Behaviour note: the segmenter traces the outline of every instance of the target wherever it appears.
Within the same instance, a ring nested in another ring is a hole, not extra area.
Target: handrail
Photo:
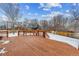
[[[19,36],[19,33],[22,32],[23,32],[23,36],[24,34],[25,33],[37,33],[42,32],[44,37],[45,37],[45,33],[47,32],[51,32],[53,30],[39,30],[41,29],[33,30],[32,29],[26,30],[28,29],[21,30],[17,29],[19,30],[0,30],[0,32],[6,32],[8,38],[8,33],[13,32],[18,32],[18,36]],[[56,35],[57,34],[68,36],[72,34],[74,32],[68,31],[56,31]],[[38,33],[38,35],[39,35],[39,34]]]
[[[42,32],[43,33],[43,37],[45,37],[46,32],[49,32],[49,30],[0,30],[0,32],[6,32],[8,38],[8,34],[11,32],[18,32],[18,36],[19,36],[19,33],[22,32],[23,32],[23,36],[25,32],[28,33],[28,32],[32,33],[36,33],[36,36],[38,34],[39,36],[39,32]]]

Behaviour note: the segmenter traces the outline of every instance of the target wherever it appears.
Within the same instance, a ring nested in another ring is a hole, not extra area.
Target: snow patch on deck
[[[50,33],[47,33],[49,37],[49,39],[58,41],[66,43],[76,48],[77,50],[79,47],[79,39],[72,38],[63,36]]]
[[[5,51],[5,48],[0,48],[0,54],[4,54],[5,53],[9,51]]]

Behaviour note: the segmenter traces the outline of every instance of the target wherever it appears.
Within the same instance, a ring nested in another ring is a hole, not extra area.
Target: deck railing
[[[39,36],[41,31],[43,37],[45,37],[46,33],[47,32],[51,32],[53,30],[34,30],[30,29],[30,30],[25,29],[21,30],[20,29],[16,30],[0,30],[0,33],[6,33],[7,38],[8,37],[10,36],[8,36],[10,32],[11,33],[17,32],[18,33],[18,37],[22,31],[23,35],[27,34],[28,33],[34,33],[32,34],[37,36],[38,34]],[[71,37],[74,32],[68,31],[54,31],[55,33],[53,34],[57,34],[69,37]]]
[[[0,33],[6,33],[6,36],[9,37],[9,33],[12,33],[17,32],[18,36],[20,36],[21,31],[23,34],[23,36],[28,33],[33,33],[33,35],[39,36],[41,31],[43,37],[45,38],[46,32],[49,32],[51,30],[0,30]]]
[[[74,32],[70,31],[58,31],[55,33],[61,35],[66,36],[72,36]]]

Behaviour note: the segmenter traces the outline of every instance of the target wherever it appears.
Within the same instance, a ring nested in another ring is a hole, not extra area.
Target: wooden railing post
[[[43,36],[45,39],[45,32],[43,32]]]
[[[39,36],[39,31],[37,29],[36,34],[36,36]]]
[[[6,33],[7,31],[7,36],[8,38],[8,34],[9,34],[7,29]]]
[[[18,31],[18,37],[19,35],[19,29]]]
[[[24,30],[23,32],[23,37],[24,35]]]

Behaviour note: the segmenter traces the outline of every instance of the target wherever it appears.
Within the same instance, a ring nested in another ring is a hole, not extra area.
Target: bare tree
[[[37,19],[33,19],[32,22],[32,29],[39,29],[38,19],[37,21]]]
[[[28,28],[29,29],[38,29],[39,27],[38,20],[36,19],[25,19],[24,22],[24,27]]]
[[[16,19],[17,21],[20,15],[19,12],[20,9],[18,4],[12,3],[0,3],[0,10],[6,17],[7,15],[8,20],[12,22],[11,25],[12,23],[12,29],[14,26],[14,22],[16,22]]]
[[[46,20],[40,20],[40,28],[45,30],[49,29],[48,26],[48,21]]]
[[[63,16],[64,15],[59,14],[53,17],[54,24],[54,28],[56,31],[61,30],[62,30],[63,26],[63,20],[62,22]]]
[[[73,23],[74,21],[73,25],[74,23],[73,27],[74,25],[74,30],[75,32],[79,30],[78,28],[79,24],[79,7],[73,6],[72,5],[70,12],[74,17]]]
[[[28,21],[30,21],[26,18],[24,18],[23,25],[23,27],[27,28],[28,24]]]

